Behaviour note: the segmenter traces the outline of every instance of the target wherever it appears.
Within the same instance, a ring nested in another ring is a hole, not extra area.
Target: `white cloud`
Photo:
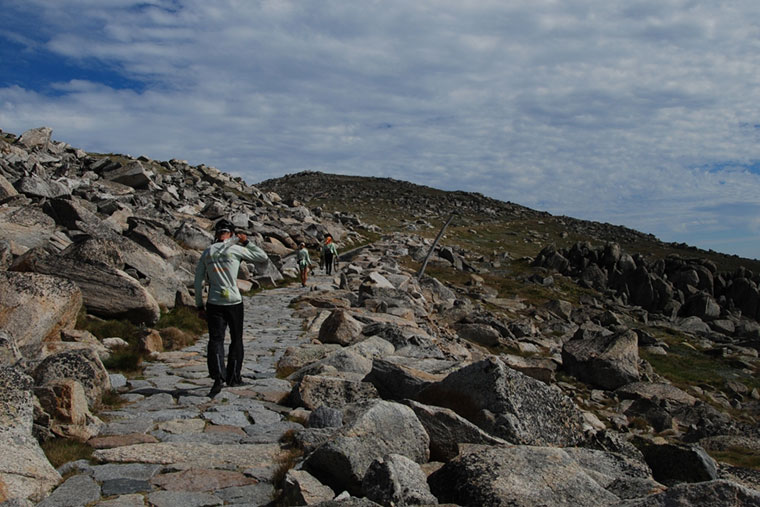
[[[342,173],[388,176],[448,189],[471,190],[556,213],[628,225],[662,236],[697,243],[701,236],[728,226],[747,231],[753,218],[726,215],[730,203],[757,202],[759,175],[727,166],[760,160],[760,90],[756,88],[760,66],[760,3],[742,0],[725,5],[689,0],[636,1],[622,4],[592,0],[573,2],[538,1],[420,2],[335,2],[157,0],[150,2],[12,0],[7,9],[27,22],[0,22],[0,36],[34,53],[43,48],[84,69],[75,79],[49,83],[46,89],[10,85],[0,89],[0,129],[19,131],[44,124],[54,128],[56,137],[87,149],[130,152],[160,158],[181,157],[242,175],[251,182],[306,168]],[[101,73],[123,75],[123,83],[98,79]],[[742,243],[740,254],[758,252]]]

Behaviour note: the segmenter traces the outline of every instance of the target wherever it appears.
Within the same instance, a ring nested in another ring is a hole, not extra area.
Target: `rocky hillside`
[[[0,458],[0,501],[54,505],[86,483],[90,502],[111,501],[142,505],[216,505],[246,502],[243,487],[221,489],[220,481],[268,491],[268,504],[419,505],[756,505],[760,504],[760,342],[758,269],[744,260],[663,243],[633,230],[558,217],[472,194],[443,192],[392,180],[302,173],[252,186],[211,167],[183,162],[87,153],[52,139],[49,128],[0,139],[0,446],[11,451]],[[201,348],[156,357],[142,379],[118,379],[101,362],[119,347],[77,328],[77,315],[133,321],[144,329],[147,348],[156,335],[151,328],[168,308],[193,304],[192,273],[214,220],[228,217],[267,251],[270,261],[263,265],[244,264],[238,284],[246,288],[283,284],[296,275],[292,248],[302,240],[315,250],[329,231],[342,253],[337,275],[319,277],[287,306],[303,321],[303,336],[288,336],[286,351],[273,340],[265,354],[277,357],[276,371],[249,365],[243,374],[249,385],[225,390],[225,398],[209,399]],[[37,442],[62,437],[97,446],[95,461],[53,470]],[[130,406],[100,414],[103,395],[117,391]],[[454,210],[458,214],[440,243],[431,251],[438,228]],[[148,464],[150,472],[135,482],[127,467]],[[103,480],[104,466],[115,482]]]
[[[713,262],[723,271],[732,271],[742,266],[760,273],[760,261],[698,249],[684,244],[662,242],[654,236],[621,226],[577,219],[565,216],[555,216],[512,203],[495,200],[476,193],[464,192],[449,192],[394,179],[339,175],[310,171],[305,171],[258,183],[257,187],[263,190],[275,191],[285,199],[300,201],[309,206],[321,206],[327,209],[349,210],[368,223],[382,225],[385,231],[434,229],[432,236],[451,213],[457,213],[452,230],[461,231],[487,229],[488,233],[510,236],[518,235],[519,242],[529,242],[533,247],[526,250],[522,247],[515,250],[534,256],[544,245],[553,244],[558,247],[568,247],[579,241],[587,241],[598,246],[610,242],[618,243],[627,251],[650,257],[661,258],[671,254],[708,259]],[[484,245],[482,241],[479,250],[487,251],[493,245]],[[510,242],[504,242],[505,247],[511,247]]]

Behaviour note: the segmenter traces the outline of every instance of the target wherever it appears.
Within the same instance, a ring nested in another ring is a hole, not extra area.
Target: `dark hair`
[[[216,223],[214,227],[216,236],[217,235],[224,230],[228,230],[229,232],[234,234],[235,230],[234,224],[229,221],[225,219],[221,219]]]

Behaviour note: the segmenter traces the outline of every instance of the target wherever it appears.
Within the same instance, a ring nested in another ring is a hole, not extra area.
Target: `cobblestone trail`
[[[290,409],[278,404],[291,389],[289,381],[276,378],[275,365],[287,347],[309,343],[304,323],[289,306],[293,299],[318,284],[327,284],[331,280],[322,274],[311,277],[307,289],[297,285],[264,291],[245,300],[243,387],[224,388],[213,400],[206,396],[212,384],[206,365],[207,334],[192,346],[181,351],[164,353],[148,364],[141,379],[129,381],[124,398],[129,403],[120,408],[99,414],[107,423],[91,444],[97,449],[91,462],[82,460],[66,464],[58,470],[69,477],[39,505],[58,507],[84,505],[181,507],[223,505],[266,505],[274,499],[276,475],[288,455],[279,442],[285,433],[301,425],[285,418]]]

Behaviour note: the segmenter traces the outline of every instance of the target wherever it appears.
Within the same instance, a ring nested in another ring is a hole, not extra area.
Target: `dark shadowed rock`
[[[562,351],[563,369],[570,374],[585,382],[607,389],[612,389],[639,380],[638,361],[638,339],[636,333],[631,330],[606,336],[597,336],[593,338],[577,338],[578,334],[564,345]]]
[[[679,484],[672,487],[663,492],[639,499],[630,500],[617,504],[618,507],[659,507],[682,506],[721,507],[747,507],[760,505],[760,492],[749,489],[736,483],[724,480],[713,480],[691,484]]]
[[[464,506],[525,506],[548,505],[556,506],[611,505],[619,501],[618,497],[607,491],[589,476],[584,469],[563,450],[557,448],[522,446],[483,448],[464,455],[448,463],[429,477],[431,490],[441,503],[453,503]]]
[[[666,443],[660,444],[648,440],[640,439],[636,443],[652,470],[653,476],[657,481],[667,485],[671,485],[683,482],[700,482],[714,480],[718,478],[717,464],[706,452],[701,446],[695,444],[687,445],[682,445]]]
[[[371,463],[377,458],[394,453],[403,455],[418,463],[427,462],[429,439],[424,429],[410,408],[396,403],[376,400],[347,407],[344,427],[334,434],[330,440],[319,447],[304,461],[304,468],[324,483],[339,491],[347,490],[353,494],[359,494],[361,490],[361,482]]]
[[[412,399],[426,386],[441,379],[441,375],[434,375],[399,364],[387,359],[375,359],[372,364],[372,370],[363,380],[375,386],[380,397],[386,399],[399,401],[407,398]]]
[[[427,483],[426,477],[419,464],[402,455],[396,454],[390,454],[373,461],[366,473],[362,482],[362,490],[367,498],[382,505],[406,506],[411,505],[438,505],[438,500],[433,496]]]
[[[450,409],[421,404],[411,400],[405,402],[412,408],[425,429],[430,439],[430,446],[431,460],[440,461],[448,461],[455,458],[459,453],[459,444],[464,443],[490,445],[508,445],[506,441],[488,434]]]
[[[133,160],[126,164],[105,172],[102,175],[105,179],[119,183],[138,189],[149,188],[152,182],[152,172],[148,171],[139,160]]]
[[[491,434],[511,442],[525,444],[570,446],[579,443],[583,438],[583,418],[576,405],[555,386],[550,386],[510,368],[497,358],[490,357],[450,374],[442,381],[427,387],[417,396],[417,402],[449,408]]]

